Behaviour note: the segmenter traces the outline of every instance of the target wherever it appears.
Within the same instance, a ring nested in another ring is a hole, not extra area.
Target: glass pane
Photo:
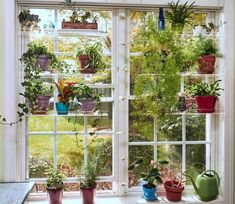
[[[206,116],[200,115],[202,116],[187,116],[186,123],[186,139],[189,141],[205,140],[206,138]]]
[[[59,116],[61,117],[57,117],[57,131],[60,132],[71,132],[75,131],[84,132],[84,117],[82,116],[75,116],[67,117]]]
[[[158,128],[158,136],[157,136],[159,141],[181,141],[182,139],[182,116],[168,115],[166,119],[158,120],[157,124]]]
[[[150,115],[146,114],[146,111],[141,108],[139,103],[137,103],[134,101],[130,101],[129,104],[129,140],[130,142],[145,141],[153,141],[154,135],[154,120]]]
[[[30,132],[34,132],[41,131],[39,132],[53,131],[53,118],[51,117],[47,117],[34,115],[30,115],[28,118],[28,131]]]
[[[42,136],[30,136],[28,139],[29,160],[29,178],[41,178],[45,177],[45,173],[53,164],[53,136],[50,136],[44,135]]]
[[[132,171],[130,171],[128,172],[128,176],[129,184],[128,182],[129,187],[131,187],[139,185],[138,182],[140,178],[141,180],[141,172],[145,172],[149,170],[148,167],[146,170],[146,165],[147,167],[149,166],[150,168],[150,161],[154,159],[154,147],[152,146],[140,145],[142,146],[129,146],[129,166],[134,162],[139,159],[142,158],[144,159],[144,165],[141,165]]]
[[[57,138],[58,164],[58,168],[68,177],[75,177],[77,174],[77,169],[82,165],[84,157],[83,149],[84,137],[80,135],[74,135],[76,134],[72,135],[58,135]]]
[[[204,171],[206,167],[206,160],[205,162],[206,154],[206,145],[202,144],[197,144],[193,145],[187,145],[186,148],[186,168],[190,173],[190,175],[194,178],[196,178],[196,176]]]
[[[90,159],[94,157],[95,157],[100,161],[101,167],[101,171],[100,176],[111,176],[112,174],[112,135],[99,135],[95,134],[91,136],[89,136],[88,143],[88,147],[89,153],[88,151],[89,157]]]

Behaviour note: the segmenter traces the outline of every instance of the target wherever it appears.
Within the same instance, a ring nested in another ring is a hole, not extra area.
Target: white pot
[[[193,30],[193,36],[196,36],[194,37],[199,36],[201,36],[199,35],[204,36],[207,34],[206,31],[202,26],[198,25],[199,26],[195,26]]]

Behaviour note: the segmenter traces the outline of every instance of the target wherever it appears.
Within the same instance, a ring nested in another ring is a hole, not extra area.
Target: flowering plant
[[[162,183],[162,181],[160,171],[158,168],[159,167],[162,165],[168,164],[168,161],[162,160],[157,161],[153,160],[150,161],[150,163],[145,160],[141,158],[134,162],[129,166],[128,170],[133,171],[141,165],[141,166],[144,165],[144,172],[143,170],[140,174],[141,178],[140,180],[148,181],[146,182],[148,183],[144,186],[147,188],[155,188],[157,182]]]
[[[57,98],[59,102],[67,103],[75,97],[74,87],[76,83],[75,82],[71,82],[65,83],[65,81],[60,79],[58,83],[55,82],[55,84],[57,88],[59,93]]]

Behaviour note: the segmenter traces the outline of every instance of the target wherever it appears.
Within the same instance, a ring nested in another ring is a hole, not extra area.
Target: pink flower
[[[151,160],[151,165],[156,165],[157,163],[157,161],[153,160]]]

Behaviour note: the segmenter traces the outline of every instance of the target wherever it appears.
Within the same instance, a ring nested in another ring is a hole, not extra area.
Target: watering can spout
[[[188,177],[191,181],[194,188],[194,189],[198,195],[200,195],[200,191],[196,184],[196,183],[193,179],[192,177],[187,174],[186,177]]]

